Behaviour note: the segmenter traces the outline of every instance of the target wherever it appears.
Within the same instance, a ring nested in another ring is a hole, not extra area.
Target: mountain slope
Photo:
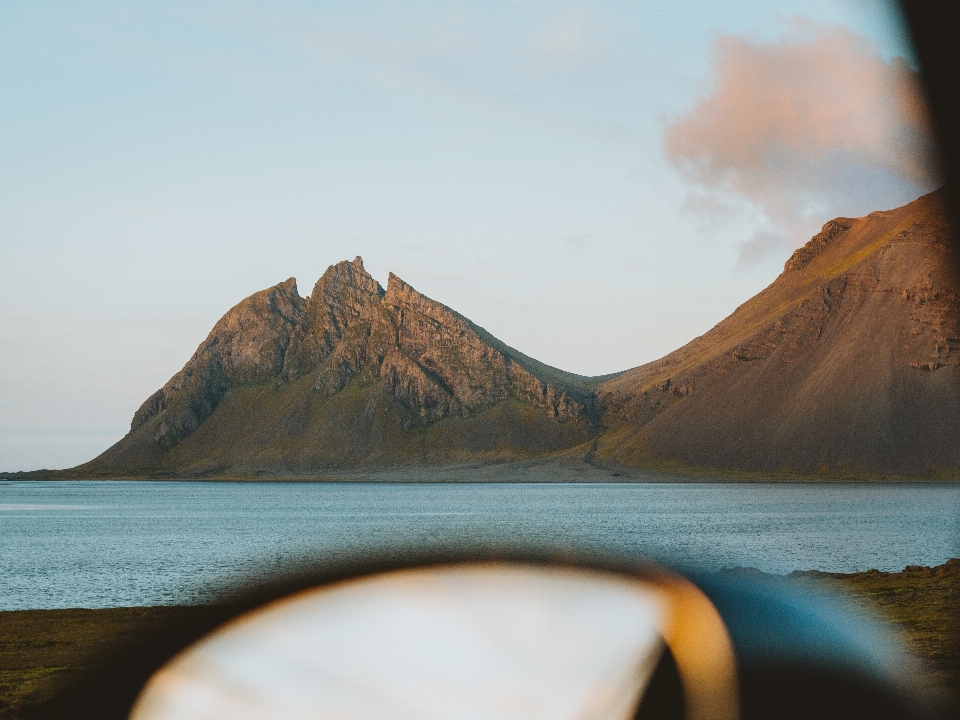
[[[359,258],[330,267],[307,299],[299,296],[294,279],[247,297],[220,320],[184,368],[138,408],[127,437],[76,472],[95,475],[137,474],[308,473],[329,469],[530,457],[578,445],[597,435],[600,410],[596,401],[596,382],[549,367],[516,352],[452,310],[426,297],[391,273],[386,291],[368,274]]]
[[[839,218],[826,224],[821,232],[789,259],[780,278],[709,332],[658,361],[630,370],[600,385],[599,394],[609,431],[596,443],[597,461],[628,465],[674,464],[724,469],[842,474],[871,473],[926,474],[960,466],[960,301],[942,189],[898,209],[855,219]]]
[[[307,298],[299,296],[294,279],[255,294],[228,311],[183,369],[139,407],[127,436],[93,461],[67,472],[71,476],[313,475],[330,471],[532,459],[559,454],[604,467],[681,468],[854,476],[955,476],[960,470],[960,291],[949,236],[942,189],[896,210],[834,220],[787,261],[781,276],[703,336],[659,360],[616,375],[590,379],[551,368],[512,349],[449,308],[424,296],[391,273],[386,291],[364,269],[360,258],[330,267]]]

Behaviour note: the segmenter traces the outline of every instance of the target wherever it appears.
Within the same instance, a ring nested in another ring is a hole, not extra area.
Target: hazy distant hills
[[[76,476],[307,475],[339,470],[520,460],[558,454],[609,467],[655,467],[842,475],[951,475],[960,465],[960,288],[955,278],[942,190],[895,210],[855,219],[837,218],[790,258],[780,278],[707,333],[660,360],[616,375],[589,379],[549,367],[510,348],[456,312],[428,298],[391,274],[386,291],[364,269],[360,259],[331,266],[305,299],[292,279],[246,298],[219,321],[186,366],[137,410],[128,435],[98,458],[67,473]]]

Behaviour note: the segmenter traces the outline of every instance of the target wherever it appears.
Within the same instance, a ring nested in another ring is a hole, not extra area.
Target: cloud
[[[792,24],[789,35],[774,42],[752,42],[740,37],[722,36],[716,44],[715,84],[711,93],[666,128],[666,155],[695,186],[693,193],[750,203],[764,215],[756,236],[745,244],[741,260],[756,259],[775,249],[802,244],[828,218],[842,214],[860,214],[908,201],[938,185],[933,138],[917,76],[903,58],[884,59],[870,41],[844,28],[797,21]]]

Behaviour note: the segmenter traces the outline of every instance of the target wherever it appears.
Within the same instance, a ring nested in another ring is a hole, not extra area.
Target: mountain
[[[70,476],[316,475],[343,471],[517,461],[552,457],[611,470],[633,468],[844,476],[953,476],[960,468],[960,296],[942,189],[896,210],[834,220],[788,260],[780,277],[711,330],[660,360],[611,376],[590,379],[549,367],[507,346],[459,314],[421,294],[391,273],[386,291],[365,271],[361,258],[331,266],[306,298],[299,296],[294,279],[255,294],[228,311],[182,370],[138,408],[127,436],[97,458],[66,473]]]
[[[386,291],[367,271],[359,258],[329,267],[306,299],[299,295],[294,278],[246,298],[220,320],[183,369],[138,408],[126,437],[94,460],[74,470],[84,475],[205,475],[213,473],[300,474],[335,469],[490,460],[516,460],[562,450],[585,442],[599,434],[601,413],[595,392],[598,382],[549,367],[510,348],[462,316],[423,295],[391,273]]]
[[[949,473],[960,466],[960,295],[945,209],[943,188],[896,210],[830,221],[786,262],[783,273],[769,286],[704,335],[659,360],[631,370],[601,384],[598,393],[608,431],[597,441],[596,462],[637,466],[694,466],[735,470],[844,475]]]

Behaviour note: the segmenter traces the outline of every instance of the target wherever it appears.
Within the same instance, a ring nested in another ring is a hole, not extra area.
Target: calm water
[[[0,609],[122,606],[182,603],[202,600],[213,587],[264,573],[299,558],[343,557],[358,547],[437,546],[475,539],[508,544],[517,542],[580,546],[680,558],[708,569],[742,564],[777,573],[813,568],[832,571],[897,570],[908,564],[938,564],[960,555],[960,485],[604,484],[540,484],[392,485],[376,484],[90,482],[0,483]]]

